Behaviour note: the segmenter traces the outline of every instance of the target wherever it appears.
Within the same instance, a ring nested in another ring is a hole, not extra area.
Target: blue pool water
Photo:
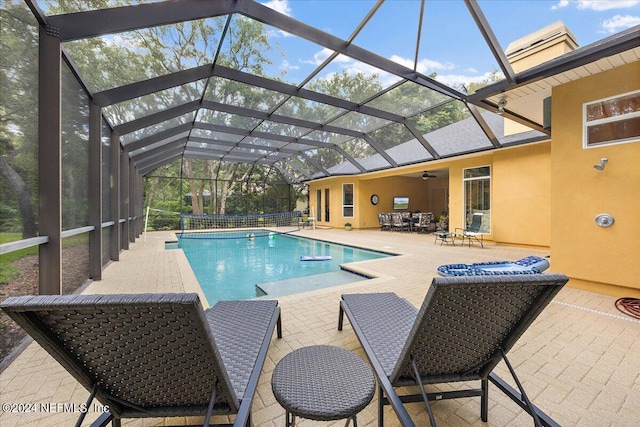
[[[383,253],[282,234],[268,236],[263,230],[256,230],[253,241],[245,237],[224,239],[192,238],[180,238],[178,245],[184,252],[210,305],[221,300],[235,300],[253,298],[264,294],[255,285],[272,282],[269,288],[277,287],[277,282],[289,279],[340,271],[339,264],[391,256]],[[315,256],[328,255],[333,259],[325,261],[300,261],[299,257],[309,255]],[[300,291],[307,290],[304,286],[305,281],[311,281],[303,278],[300,282]]]

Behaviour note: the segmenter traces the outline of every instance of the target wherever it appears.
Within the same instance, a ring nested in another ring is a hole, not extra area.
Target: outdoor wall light
[[[605,166],[608,161],[608,159],[606,158],[602,158],[598,164],[593,165],[594,169],[600,171],[604,170]]]
[[[613,225],[615,221],[613,216],[607,213],[603,213],[598,215],[595,217],[595,223],[599,226],[605,228],[607,228]]]
[[[503,113],[504,113],[504,108],[505,108],[507,104],[507,100],[505,96],[501,97],[498,103],[498,108],[496,112],[499,116],[500,115]]]

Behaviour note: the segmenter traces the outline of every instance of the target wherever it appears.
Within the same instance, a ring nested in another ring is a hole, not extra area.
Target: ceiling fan
[[[428,180],[430,178],[435,178],[438,176],[431,174],[429,174],[428,171],[424,171],[424,173],[422,175],[422,179],[424,180]]]

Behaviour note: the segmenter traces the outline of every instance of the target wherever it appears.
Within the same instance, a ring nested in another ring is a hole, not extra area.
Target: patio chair
[[[430,213],[418,213],[418,221],[412,226],[416,229],[418,233],[423,232],[428,232],[431,224],[432,218],[432,214]]]
[[[401,213],[393,212],[395,213],[391,213],[391,231],[396,230],[394,229],[399,229],[401,232],[405,230],[409,231],[410,229],[410,222],[408,221],[404,221],[403,217]]]
[[[537,275],[435,277],[419,311],[406,300],[392,293],[354,294],[343,295],[340,305],[338,330],[342,330],[345,312],[378,378],[379,390],[378,414],[379,426],[383,426],[383,405],[391,405],[403,426],[415,426],[403,403],[424,402],[432,426],[436,425],[430,402],[436,400],[480,396],[481,419],[486,422],[488,418],[488,382],[492,383],[533,417],[536,425],[557,426],[555,422],[529,401],[506,356],[515,343],[568,280],[566,276],[557,274]],[[480,389],[426,392],[424,385],[465,381],[480,380]],[[520,391],[516,390],[492,372],[500,360],[504,360]],[[395,387],[416,386],[421,390],[419,394],[398,396]]]
[[[26,331],[91,393],[86,404],[89,408],[94,397],[109,409],[94,422],[92,426],[121,425],[122,418],[205,416],[204,426],[208,426],[212,415],[236,415],[234,426],[250,426],[250,412],[252,401],[275,326],[281,338],[280,310],[274,300],[220,302],[204,312],[196,294],[128,294],[114,295],[28,296],[7,298],[1,305],[2,309]],[[82,413],[77,425],[85,419]]]
[[[473,240],[481,244],[481,247],[483,247],[483,235],[480,231],[484,214],[478,212],[473,214],[472,220],[471,224],[464,228],[455,228],[456,235],[461,236],[463,241],[461,242],[464,246],[464,240],[467,239],[469,247],[470,247]]]
[[[391,218],[390,214],[386,213],[377,213],[378,217],[380,228],[381,231],[390,230],[391,228]]]
[[[436,223],[434,231],[439,232],[448,232],[449,230],[448,220],[448,216],[444,215],[440,215]]]

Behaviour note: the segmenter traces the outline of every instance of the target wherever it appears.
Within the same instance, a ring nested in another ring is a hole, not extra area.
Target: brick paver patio
[[[640,426],[640,322],[618,312],[614,306],[615,298],[565,287],[508,354],[531,400],[564,426]],[[341,293],[393,291],[419,306],[438,265],[444,264],[518,259],[528,255],[548,256],[545,250],[486,244],[484,248],[434,245],[433,236],[365,230],[317,230],[300,230],[300,235],[398,253],[402,256],[358,263],[357,269],[377,278],[361,282],[278,298],[283,318],[283,340],[273,339],[252,410],[253,425],[273,427],[284,425],[284,412],[271,393],[270,378],[276,363],[290,351],[307,345],[322,344],[338,345],[365,357],[348,323],[342,332],[337,331],[338,306]],[[36,344],[32,343],[0,375],[0,399],[2,403],[35,404],[36,411],[23,413],[0,411],[0,426],[72,426],[78,414],[69,412],[69,403],[83,404],[89,393]],[[170,232],[154,232],[140,238],[103,272],[103,280],[91,283],[82,293],[190,292],[200,289],[181,250],[164,250],[164,242],[173,238]],[[531,426],[531,418],[495,388],[490,386],[489,423],[480,421],[479,398],[434,402],[433,407],[439,426]],[[198,419],[172,419],[168,420],[127,420],[122,425],[141,426],[198,423]],[[376,398],[358,417],[359,426],[377,426]],[[412,404],[407,406],[417,426],[428,426],[428,420],[422,404]],[[343,421],[328,424],[299,419],[301,426],[345,425]],[[391,409],[386,408],[385,425],[399,426]],[[505,379],[510,379],[506,367],[502,363],[496,372]],[[90,408],[87,420],[97,418],[96,408]],[[552,258],[550,272],[555,272]]]

